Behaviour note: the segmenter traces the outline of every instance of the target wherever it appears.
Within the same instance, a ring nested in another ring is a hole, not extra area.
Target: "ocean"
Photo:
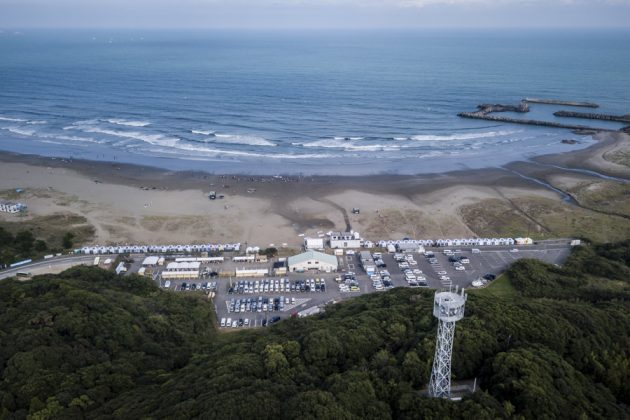
[[[202,170],[213,173],[361,175],[383,173],[411,174],[495,166],[548,153],[574,150],[593,144],[594,140],[565,130],[460,119],[457,112],[474,110],[479,103],[516,103],[525,97],[591,101],[601,105],[597,112],[630,114],[630,32],[478,31],[149,31],[46,31],[0,32],[0,150],[57,157],[141,164],[179,170]],[[527,118],[554,120],[553,112],[567,107],[533,105]],[[621,128],[620,124],[590,121],[573,121],[602,128]],[[579,140],[574,146],[560,143],[567,138]]]

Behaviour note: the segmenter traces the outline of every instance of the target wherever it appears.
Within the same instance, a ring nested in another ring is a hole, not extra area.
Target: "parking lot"
[[[456,286],[470,288],[473,282],[488,274],[497,275],[504,271],[513,262],[522,258],[534,258],[554,264],[561,264],[569,254],[569,247],[566,242],[549,242],[535,245],[503,247],[485,247],[478,249],[467,247],[452,249],[446,254],[444,248],[432,247],[426,250],[431,256],[420,253],[404,254],[404,261],[400,263],[395,260],[395,254],[383,253],[381,259],[384,266],[377,268],[376,276],[370,277],[364,270],[358,254],[338,256],[339,273],[290,273],[284,276],[249,278],[222,277],[206,275],[194,280],[174,280],[166,281],[160,278],[158,268],[153,277],[160,287],[183,293],[211,293],[220,326],[224,328],[249,328],[265,326],[284,318],[296,316],[305,311],[366,293],[375,293],[395,287],[425,287],[435,289],[442,289]],[[202,273],[221,271],[220,264],[204,264],[201,268]],[[141,265],[135,261],[129,272],[136,272]],[[383,282],[379,273],[384,270],[388,273],[387,281]],[[448,259],[468,262],[459,264],[464,267],[457,269],[455,263]],[[410,276],[419,279],[417,283],[409,283]],[[409,268],[401,268],[399,264],[407,264]],[[406,275],[402,270],[412,270]]]

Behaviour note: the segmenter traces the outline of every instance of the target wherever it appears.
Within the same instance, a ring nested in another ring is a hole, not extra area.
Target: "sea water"
[[[518,103],[524,96],[596,102],[602,106],[596,112],[630,114],[630,32],[488,31],[139,31],[5,31],[0,33],[0,150],[58,157],[143,164],[173,169],[191,169],[219,173],[297,174],[332,174],[421,173],[501,165],[543,154],[583,148],[593,143],[591,137],[576,135],[567,130],[462,119],[456,113],[474,110],[479,103]],[[557,120],[552,112],[567,107],[534,104],[526,118]],[[566,122],[618,129],[622,124],[597,121],[570,120]],[[562,138],[579,140],[575,145],[561,144]]]

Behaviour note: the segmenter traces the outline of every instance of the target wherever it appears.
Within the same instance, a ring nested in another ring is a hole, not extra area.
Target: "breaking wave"
[[[94,120],[88,120],[77,122],[64,128],[64,130],[76,130],[87,133],[92,133],[103,134],[116,137],[137,140],[155,145],[174,147],[179,142],[180,138],[165,136],[161,134],[148,134],[135,131],[123,131],[103,128],[96,124]]]
[[[342,149],[345,151],[399,151],[402,146],[393,144],[360,144],[354,143],[348,140],[339,140],[337,137],[332,139],[324,139],[306,143],[293,143],[293,145],[309,148],[323,148]]]
[[[2,129],[6,130],[12,133],[25,136],[33,136],[37,133],[36,132],[35,130],[28,129],[20,127],[3,127]]]
[[[489,132],[467,133],[461,133],[449,135],[430,135],[424,134],[407,137],[394,137],[395,140],[428,141],[452,141],[473,140],[505,136],[518,133],[521,131],[491,131]]]
[[[0,121],[17,122],[27,122],[28,120],[17,118],[10,117],[4,116],[0,116]]]
[[[135,127],[145,127],[151,124],[150,122],[142,121],[130,120],[115,118],[114,119],[110,119],[104,120],[107,122],[111,124],[124,126]]]
[[[214,134],[215,142],[219,143],[232,144],[239,144],[255,146],[276,146],[276,144],[262,137],[256,136],[233,134]]]
[[[215,134],[215,132],[210,130],[193,130],[195,129],[191,130],[191,133],[194,134],[209,136],[214,136]]]

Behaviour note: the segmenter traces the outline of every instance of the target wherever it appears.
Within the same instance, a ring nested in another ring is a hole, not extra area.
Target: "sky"
[[[0,28],[204,28],[272,29],[387,28],[630,28],[630,0],[0,0]]]

